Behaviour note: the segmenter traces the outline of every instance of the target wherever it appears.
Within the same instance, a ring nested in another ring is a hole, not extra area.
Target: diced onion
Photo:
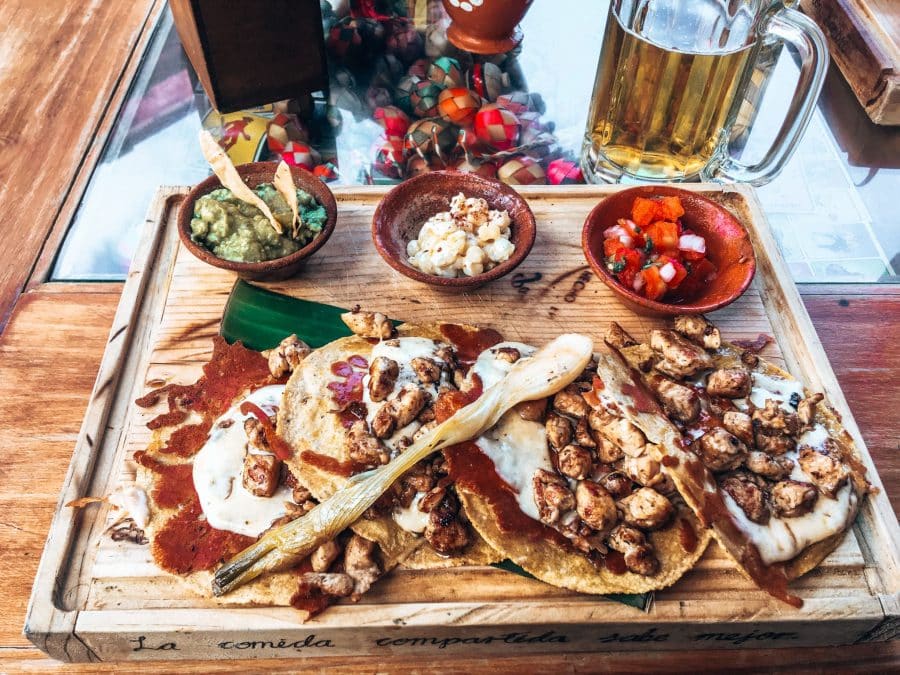
[[[668,262],[660,268],[659,273],[661,278],[667,283],[671,282],[676,275],[676,271],[675,267],[670,263],[672,262]]]
[[[706,244],[704,238],[698,235],[692,234],[682,234],[679,239],[679,250],[685,251],[689,251],[702,254],[706,252]]]
[[[645,281],[643,275],[639,273],[635,277],[632,285],[634,290],[638,293],[644,287]]]

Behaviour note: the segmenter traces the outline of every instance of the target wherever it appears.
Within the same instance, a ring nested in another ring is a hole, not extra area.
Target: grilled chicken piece
[[[386,449],[378,440],[369,434],[366,422],[362,419],[352,424],[348,434],[349,447],[348,454],[353,461],[369,466],[376,466],[387,463],[390,458]]]
[[[629,366],[634,368],[642,372],[649,372],[653,366],[656,359],[656,354],[648,344],[640,344],[619,349],[619,353]]]
[[[639,343],[633,338],[616,322],[611,322],[608,327],[604,339],[605,343],[610,347],[616,350],[620,350],[627,347],[633,346]]]
[[[753,428],[751,416],[743,412],[733,411],[726,411],[723,416],[723,426],[727,431],[735,436],[749,446],[753,444]]]
[[[269,451],[269,446],[265,434],[265,429],[261,421],[256,416],[251,416],[244,419],[243,425],[245,433],[247,437],[249,445],[258,449],[265,451]]]
[[[591,473],[593,463],[593,459],[590,451],[578,445],[572,444],[568,444],[558,451],[558,468],[561,473],[571,478],[582,480]]]
[[[661,471],[659,462],[648,454],[638,457],[629,457],[624,460],[621,465],[621,470],[635,482],[647,487],[651,487],[658,483],[661,475]]]
[[[771,490],[772,510],[777,517],[790,518],[802,516],[812,509],[818,497],[818,492],[812,484],[793,480],[782,480],[774,485]]]
[[[296,485],[292,490],[292,500],[297,504],[302,504],[309,500],[313,499],[311,493],[306,487],[300,485]]]
[[[711,323],[702,315],[683,315],[674,317],[674,330],[687,338],[707,349],[718,349],[721,345],[721,336],[718,328]]]
[[[342,597],[346,597],[354,593],[355,581],[349,574],[341,573],[329,573],[309,572],[300,575],[300,583],[309,588],[318,588],[324,595]]]
[[[541,521],[551,525],[557,523],[563,512],[575,509],[575,498],[566,481],[563,477],[540,468],[534,475],[532,480],[534,497]]]
[[[353,333],[361,337],[366,338],[388,339],[396,336],[396,330],[388,318],[383,314],[376,312],[363,312],[356,308],[352,311],[341,314],[341,319]]]
[[[383,356],[378,356],[372,362],[369,368],[370,379],[369,382],[369,393],[372,401],[379,402],[385,400],[392,392],[399,374],[399,365],[397,361]]]
[[[248,452],[244,457],[242,476],[242,485],[249,492],[258,497],[271,497],[274,493],[278,486],[280,476],[281,462],[278,458],[270,454],[254,454]]]
[[[366,592],[369,588],[381,575],[381,569],[376,557],[377,551],[374,543],[354,533],[346,545],[344,556],[344,567],[346,574],[353,578],[354,582],[353,591],[355,595],[360,595]]]
[[[750,373],[744,368],[723,368],[713,371],[708,377],[706,383],[706,390],[709,395],[735,399],[749,396],[752,384]]]
[[[570,385],[558,392],[553,399],[553,408],[561,414],[576,418],[580,418],[590,413],[591,409],[581,394],[580,389],[575,385]]]
[[[576,487],[575,496],[577,513],[586,524],[595,530],[607,531],[618,521],[618,512],[612,496],[604,487],[592,481],[586,480],[581,480]]]
[[[614,471],[602,477],[598,482],[601,485],[609,492],[614,499],[618,500],[623,498],[632,493],[632,479],[622,472],[618,471]]]
[[[335,540],[331,540],[319,546],[310,556],[310,563],[314,572],[326,572],[333,562],[341,554],[341,549]]]
[[[598,430],[603,436],[621,448],[624,453],[632,457],[641,455],[647,442],[646,438],[643,433],[633,424],[629,421],[623,418],[615,418]]]
[[[376,413],[372,420],[371,425],[373,435],[379,439],[389,438],[396,431],[396,418],[395,418],[392,405],[389,403],[382,406]]]
[[[626,524],[618,524],[610,533],[607,539],[609,547],[623,554],[626,566],[632,572],[646,576],[655,574],[659,566],[658,561],[644,534],[639,530]]]
[[[755,443],[758,449],[771,455],[782,455],[795,449],[797,443],[790,436],[784,435],[767,435],[763,433],[756,433],[755,438]]]
[[[782,480],[788,477],[793,470],[794,462],[786,457],[773,457],[763,452],[762,451],[750,451],[745,461],[746,467],[752,472],[773,480]]]
[[[796,414],[786,412],[774,399],[767,399],[764,408],[757,408],[752,415],[753,424],[755,429],[767,435],[794,434],[799,431],[799,419]]]
[[[412,387],[405,387],[391,403],[395,416],[398,429],[402,428],[411,423],[431,400],[430,394],[423,389]]]
[[[582,447],[592,449],[596,447],[596,442],[592,434],[586,417],[579,419],[575,427],[575,442]]]
[[[573,435],[572,428],[568,419],[552,411],[547,414],[545,425],[546,434],[549,444],[553,449],[558,450],[567,445],[572,441]]]
[[[700,414],[700,398],[696,391],[690,387],[672,381],[664,377],[654,376],[649,379],[649,385],[656,394],[667,413],[677,420],[686,424],[693,422]]]
[[[819,452],[808,446],[801,446],[798,461],[801,469],[810,477],[811,482],[829,497],[834,498],[839,489],[845,485],[849,476],[849,470],[836,458],[829,454]]]
[[[741,471],[737,471],[721,479],[721,488],[733,499],[744,512],[748,519],[757,523],[764,524],[769,521],[770,513],[764,480],[750,473]]]
[[[651,488],[643,487],[618,502],[623,509],[623,519],[628,524],[646,530],[653,530],[658,529],[667,523],[674,514],[674,508],[668,498]]]
[[[709,469],[715,472],[721,472],[735,469],[742,464],[748,453],[747,446],[735,436],[720,427],[715,427],[701,437],[697,445],[700,458]]]
[[[662,356],[662,360],[658,362],[654,366],[658,371],[678,379],[691,376],[702,370],[713,368],[713,362],[711,356],[701,347],[687,340],[673,331],[655,329],[650,332],[650,345],[653,350]]]
[[[825,397],[820,392],[799,401],[797,414],[802,427],[811,428],[815,421],[815,414],[818,403],[822,401]]]
[[[623,458],[625,453],[614,443],[601,435],[595,436],[596,444],[596,452],[600,462],[606,464],[611,464]]]
[[[267,359],[270,372],[274,378],[280,378],[291,373],[311,351],[307,344],[292,334],[280,342],[278,346],[269,351]]]
[[[435,360],[425,357],[416,357],[411,360],[410,366],[422,384],[429,385],[439,381],[441,373],[441,367]]]
[[[435,551],[444,554],[449,554],[459,551],[469,543],[469,535],[468,528],[459,520],[459,502],[451,492],[447,491],[442,499],[429,511],[429,518],[424,533],[426,539]]]

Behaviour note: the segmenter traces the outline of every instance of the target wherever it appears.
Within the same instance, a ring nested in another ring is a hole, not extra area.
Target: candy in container
[[[426,74],[430,63],[428,59],[424,58],[419,58],[414,61],[409,67],[406,72],[407,75],[414,75],[417,77],[424,79],[428,79]]]
[[[428,66],[426,75],[428,79],[443,87],[461,87],[464,83],[464,78],[460,68],[460,64],[458,60],[447,56],[441,56],[437,58]]]
[[[437,115],[437,110],[438,98],[442,90],[441,86],[429,80],[418,80],[410,94],[410,102],[412,113],[418,117],[432,117]]]
[[[496,150],[507,150],[515,146],[518,140],[520,126],[515,114],[495,104],[485,104],[476,114],[474,120],[474,129],[478,139]]]
[[[442,154],[452,149],[455,141],[455,134],[452,126],[440,119],[423,119],[412,123],[405,138],[404,149],[410,153],[416,153],[424,157],[434,154]]]
[[[404,66],[397,57],[392,54],[382,54],[375,60],[371,82],[372,85],[392,88],[397,81],[404,75]]]
[[[494,163],[467,156],[463,156],[460,160],[450,166],[451,169],[464,173],[471,173],[476,174],[484,178],[493,179],[497,179],[497,168]]]
[[[277,154],[281,153],[287,143],[292,141],[299,142],[308,142],[308,133],[299,120],[295,115],[289,113],[279,112],[269,121],[267,129],[267,145],[270,152]]]
[[[410,118],[397,106],[390,105],[376,108],[373,114],[374,120],[384,129],[386,137],[394,139],[398,139],[401,143],[409,128],[410,124]]]
[[[452,123],[462,126],[467,126],[472,123],[481,105],[481,100],[475,92],[462,87],[456,87],[443,90],[439,95],[437,109],[442,118]]]
[[[362,59],[364,55],[363,37],[359,30],[359,21],[351,17],[345,17],[331,27],[326,42],[329,52],[336,57],[345,61],[353,61]]]
[[[392,104],[392,97],[387,88],[376,86],[370,86],[366,92],[366,102],[371,110],[382,106],[386,106]]]
[[[373,165],[376,170],[388,177],[397,178],[401,177],[404,158],[403,147],[395,141],[390,139],[382,139],[375,149]]]
[[[543,114],[546,108],[542,98],[539,93],[533,93],[522,91],[516,91],[498,96],[495,102],[499,105],[509,110],[517,115],[528,112]]]
[[[318,152],[308,144],[300,142],[289,141],[285,146],[280,156],[288,165],[295,166],[310,170],[320,161],[320,156]]]
[[[584,178],[579,165],[575,162],[565,158],[559,158],[550,162],[547,168],[546,175],[549,183],[556,185],[585,183]]]
[[[414,90],[416,90],[419,83],[424,80],[416,75],[407,75],[399,80],[394,91],[394,100],[395,104],[408,114],[412,114],[412,107],[411,96]]]
[[[497,176],[502,182],[513,185],[521,185],[546,184],[546,176],[544,171],[540,164],[533,158],[526,156],[514,156],[498,168]]]
[[[509,85],[509,77],[496,65],[489,62],[483,63],[475,63],[469,71],[467,78],[468,86],[484,99],[493,102]]]
[[[329,182],[336,179],[338,176],[337,166],[331,162],[326,162],[313,167],[313,174],[315,175],[325,182]]]
[[[390,21],[388,27],[388,36],[386,42],[386,50],[405,63],[410,63],[421,56],[423,52],[423,39],[410,19],[403,17],[399,17]]]

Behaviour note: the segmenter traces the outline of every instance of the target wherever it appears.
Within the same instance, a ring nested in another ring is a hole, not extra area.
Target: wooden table
[[[5,49],[0,56],[0,205],[5,215],[0,224],[0,331],[0,414],[6,431],[0,439],[0,568],[7,573],[0,590],[0,671],[122,672],[126,669],[114,664],[64,665],[50,660],[24,639],[22,629],[26,605],[43,544],[120,294],[121,284],[50,284],[41,282],[71,214],[64,205],[68,193],[79,189],[86,177],[79,167],[92,164],[99,149],[91,140],[108,128],[163,1],[105,2],[98,0],[5,0],[0,7]],[[900,287],[804,287],[801,291],[897,512],[900,508],[900,466],[896,413],[900,384],[900,351],[896,339],[900,313]],[[425,663],[409,660],[377,665],[367,658],[317,662],[323,668],[349,667],[358,671],[412,671],[438,667],[448,672],[529,671],[695,671],[701,668],[745,671],[764,669],[819,670],[830,667],[843,671],[874,672],[900,667],[900,642],[828,649],[757,651],[743,650],[640,654],[595,654]],[[236,667],[235,662],[168,664],[164,668],[208,673]],[[242,666],[263,671],[299,669],[299,662],[258,661]],[[127,672],[157,672],[160,665],[128,664]],[[53,153],[46,149],[50,124],[56,137]]]

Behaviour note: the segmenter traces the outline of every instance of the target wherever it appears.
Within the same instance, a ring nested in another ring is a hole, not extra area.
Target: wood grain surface
[[[54,662],[32,647],[21,634],[25,607],[44,540],[121,291],[120,284],[47,284],[21,297],[10,325],[0,339],[0,413],[8,423],[0,444],[3,457],[0,491],[0,527],[4,544],[0,552],[0,561],[9,573],[0,590],[0,672],[65,670],[69,672],[160,672],[161,664],[87,664],[76,666]],[[858,287],[818,287],[803,297],[878,467],[895,510],[900,513],[900,465],[894,402],[900,394],[900,360],[884,358],[877,382],[864,376],[870,359],[877,359],[891,343],[883,337],[896,333],[900,306],[900,289],[874,289],[869,293]],[[355,672],[422,672],[436,666],[457,673],[548,670],[563,672],[648,672],[660,669],[685,673],[703,667],[737,672],[789,670],[793,672],[815,672],[829,667],[842,672],[883,672],[900,667],[900,645],[896,642],[845,647],[762,651],[755,650],[574,655],[560,657],[496,658],[489,661],[466,659],[428,662],[408,658],[381,665],[364,658],[346,658],[316,662],[321,669],[346,669]],[[169,671],[212,673],[235,667],[238,663],[168,662],[164,668]],[[246,672],[298,671],[297,663],[278,661],[240,662]],[[880,330],[860,330],[860,326],[874,326]]]
[[[0,93],[0,203],[4,210],[0,233],[4,244],[0,252],[0,329],[5,324],[17,295],[25,284],[96,133],[97,126],[113,99],[112,93],[121,83],[124,67],[133,54],[140,35],[144,33],[151,9],[160,0],[134,0],[122,3],[99,0],[5,0],[0,3]]]

